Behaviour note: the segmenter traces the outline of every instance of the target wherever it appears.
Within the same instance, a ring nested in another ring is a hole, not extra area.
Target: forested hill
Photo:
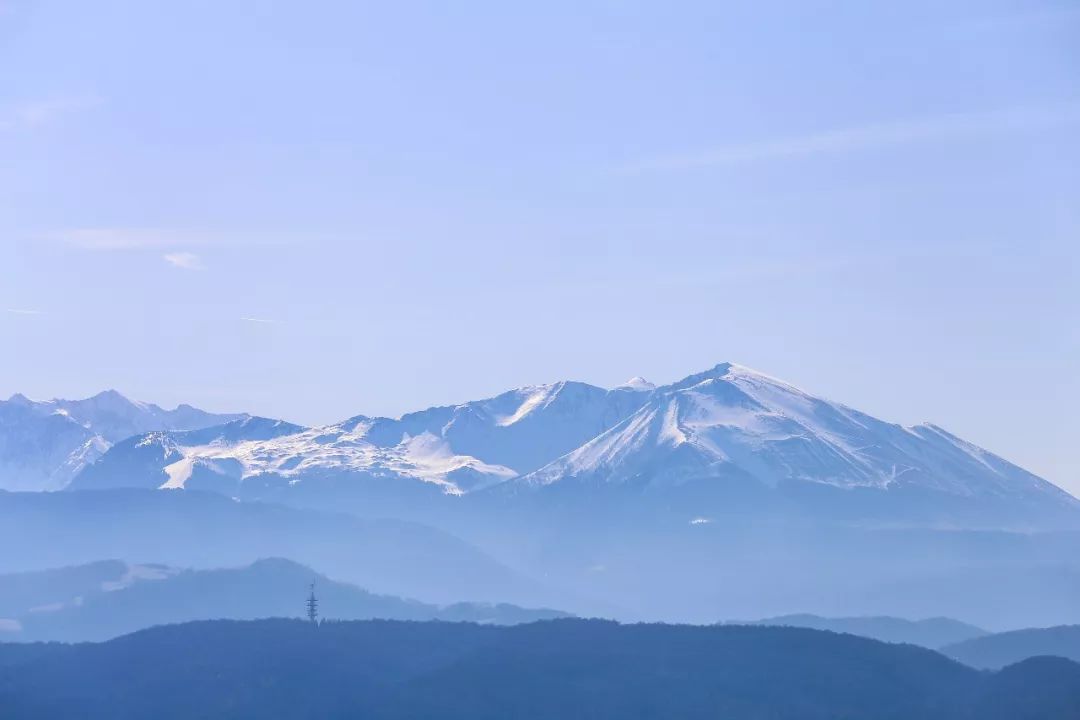
[[[1054,658],[1036,658],[995,673],[981,673],[929,650],[808,629],[732,626],[621,625],[605,621],[559,620],[505,628],[459,623],[375,621],[325,623],[317,628],[298,620],[216,621],[158,627],[99,644],[0,645],[0,715],[7,720],[169,718],[502,718],[714,718],[820,720],[839,718],[948,720],[1028,717],[1046,719],[1080,717],[1080,665]]]

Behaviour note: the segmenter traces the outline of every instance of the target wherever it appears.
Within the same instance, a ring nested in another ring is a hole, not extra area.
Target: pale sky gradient
[[[511,387],[568,378],[613,386],[636,374],[665,383],[725,360],[743,363],[889,420],[935,422],[1080,494],[1080,9],[1075,2],[977,0],[725,2],[295,2],[0,0],[0,395],[82,397],[108,387],[168,406],[181,402],[321,424],[359,413],[390,414],[490,395]]]

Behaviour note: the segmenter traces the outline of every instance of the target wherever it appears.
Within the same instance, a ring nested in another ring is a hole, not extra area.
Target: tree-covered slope
[[[1003,702],[1013,717],[1076,718],[1080,714],[1080,668],[1066,661],[1051,663],[1052,682],[1039,682],[1039,692],[1018,695],[1010,689],[1035,670],[1021,666],[996,674],[979,672],[926,649],[807,629],[733,626],[620,625],[606,621],[557,620],[507,628],[459,623],[378,621],[327,623],[317,628],[301,621],[216,621],[155,628],[101,644],[0,646],[0,706],[6,719],[105,718],[434,718],[476,720],[502,718],[739,718],[743,720],[834,720],[838,718],[952,720],[982,717]]]

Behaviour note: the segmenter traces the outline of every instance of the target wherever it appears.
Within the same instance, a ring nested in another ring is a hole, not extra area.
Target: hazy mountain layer
[[[388,519],[363,519],[354,516],[232,500],[213,493],[112,490],[56,493],[0,493],[0,546],[10,550],[0,553],[0,572],[11,573],[92,562],[103,557],[121,558],[134,565],[160,563],[183,567],[208,568],[245,565],[261,558],[286,556],[377,593],[405,596],[441,604],[462,601],[513,601],[523,596],[540,597],[535,586],[476,547],[444,531],[413,522]]]
[[[102,640],[156,625],[206,619],[250,619],[303,616],[309,583],[314,582],[322,617],[340,620],[372,619],[425,620],[439,619],[501,624],[512,624],[566,616],[558,611],[528,609],[506,604],[464,602],[440,606],[392,596],[370,593],[354,585],[333,581],[302,565],[283,559],[264,559],[245,567],[210,570],[184,570],[162,565],[133,565],[116,560],[46,571],[0,576],[0,641],[75,641]]]
[[[901,618],[882,616],[871,616],[831,618],[808,614],[795,614],[764,619],[744,624],[770,626],[799,627],[851,634],[891,643],[907,643],[933,649],[987,635],[987,631],[972,625],[949,618],[940,617],[913,621]]]
[[[995,670],[1031,657],[1044,656],[1056,656],[1080,662],[1080,625],[1022,629],[974,638],[943,647],[941,651],[945,654],[973,667]]]

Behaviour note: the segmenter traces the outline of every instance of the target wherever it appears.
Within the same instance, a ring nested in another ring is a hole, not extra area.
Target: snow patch
[[[688,440],[687,436],[680,426],[679,417],[679,406],[677,400],[670,400],[665,411],[663,423],[659,432],[658,439],[661,444],[667,443],[673,446],[677,446],[687,442]]]
[[[501,427],[513,425],[521,420],[548,401],[553,394],[553,390],[552,386],[543,386],[530,393],[512,415],[498,418],[495,423]]]
[[[165,467],[164,470],[169,479],[158,488],[160,489],[183,489],[187,481],[191,477],[193,470],[195,457],[185,457]]]
[[[103,582],[100,589],[104,592],[112,592],[125,589],[140,581],[147,581],[162,580],[180,574],[178,569],[160,565],[140,565],[136,564],[128,566],[123,576],[117,580]]]
[[[624,383],[613,389],[620,390],[629,390],[641,392],[645,392],[655,390],[657,386],[644,378],[639,376],[635,376]]]

